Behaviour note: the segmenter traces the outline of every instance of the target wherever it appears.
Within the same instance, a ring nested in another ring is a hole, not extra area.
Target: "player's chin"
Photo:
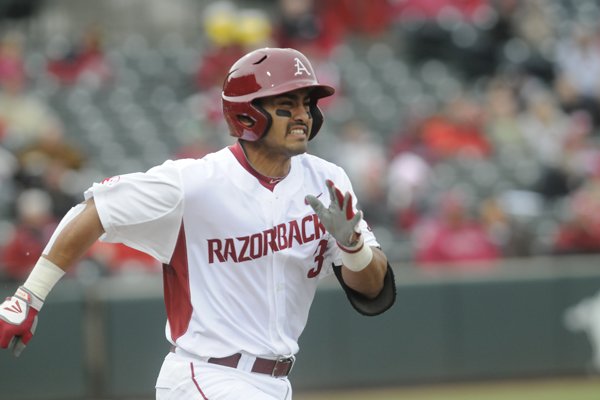
[[[287,149],[288,149],[289,154],[293,155],[297,155],[302,154],[307,152],[308,142],[306,141],[297,141],[292,143],[288,143]]]
[[[308,139],[306,135],[287,135],[286,140],[288,146],[293,147],[303,147],[306,149],[308,145]]]

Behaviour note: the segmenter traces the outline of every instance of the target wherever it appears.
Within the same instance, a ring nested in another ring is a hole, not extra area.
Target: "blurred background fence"
[[[548,379],[589,376],[599,371],[598,354],[594,354],[594,328],[597,337],[600,277],[594,259],[578,257],[566,260],[542,259],[507,263],[495,272],[426,274],[412,270],[405,265],[396,265],[398,304],[382,317],[361,317],[351,309],[342,291],[334,281],[325,282],[318,292],[306,330],[301,338],[301,350],[291,379],[297,393],[319,390],[425,385],[439,383],[535,378]],[[126,279],[104,278],[86,287],[74,280],[61,283],[45,308],[40,320],[38,335],[19,359],[6,356],[0,358],[1,399],[116,399],[153,398],[153,387],[161,362],[169,347],[163,335],[165,318],[160,277],[147,277],[130,282]]]

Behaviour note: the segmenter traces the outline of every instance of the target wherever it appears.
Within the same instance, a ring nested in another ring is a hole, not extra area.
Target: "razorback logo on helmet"
[[[120,179],[120,176],[114,176],[112,177],[106,178],[101,181],[101,184],[108,186],[112,186],[117,183]]]
[[[312,75],[306,67],[299,58],[295,57],[294,59],[295,61],[296,73],[295,71],[294,76],[301,75],[303,74],[303,72],[310,76]]]

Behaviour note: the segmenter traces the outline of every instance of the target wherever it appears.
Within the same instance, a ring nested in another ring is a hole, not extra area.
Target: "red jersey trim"
[[[163,264],[163,275],[164,295],[167,317],[171,332],[171,337],[174,342],[187,331],[191,318],[193,310],[191,300],[186,242],[185,230],[182,222],[174,251],[171,260],[169,264]]]
[[[242,147],[237,141],[236,143],[228,147],[240,164],[252,175],[258,180],[260,184],[271,191],[273,191],[275,187],[279,182],[286,177],[275,178],[269,177],[262,174],[254,169],[247,159]]]

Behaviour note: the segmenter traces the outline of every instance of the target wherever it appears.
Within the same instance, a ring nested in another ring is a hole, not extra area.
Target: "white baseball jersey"
[[[169,341],[186,351],[201,357],[223,357],[239,352],[266,357],[295,354],[298,350],[297,340],[304,328],[319,279],[332,273],[332,263],[341,264],[341,254],[333,238],[327,233],[314,212],[304,199],[307,194],[315,195],[328,207],[330,199],[325,182],[329,178],[344,192],[353,190],[348,177],[340,167],[311,155],[305,154],[292,157],[290,173],[280,181],[267,182],[248,164],[239,143],[199,159],[169,161],[146,172],[121,175],[95,184],[85,192],[86,199],[93,196],[105,233],[101,239],[107,242],[119,242],[152,255],[164,264],[164,293],[167,312],[166,334]],[[379,245],[363,220],[360,227],[367,245]]]

